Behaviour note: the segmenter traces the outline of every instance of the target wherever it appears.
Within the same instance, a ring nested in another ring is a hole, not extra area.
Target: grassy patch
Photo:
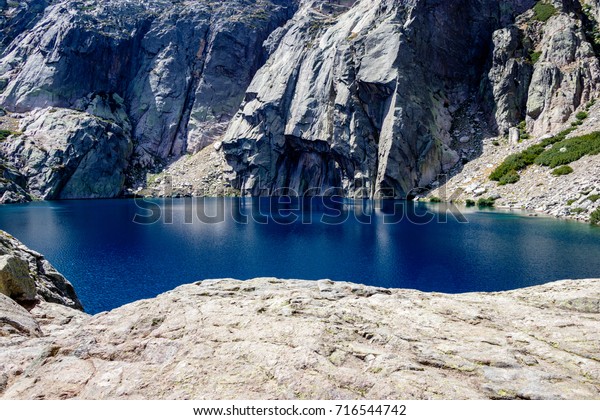
[[[578,200],[576,199],[571,199],[567,201],[567,205],[570,206],[576,202]]]
[[[3,141],[7,139],[7,138],[15,133],[9,130],[1,129],[0,132],[0,141]]]
[[[530,53],[529,60],[531,64],[536,64],[539,60],[542,54],[542,52],[538,51],[533,51]]]
[[[533,8],[534,12],[534,19],[541,22],[545,22],[549,20],[553,16],[557,13],[556,9],[553,5],[548,3],[545,1],[538,1]]]
[[[544,151],[535,159],[535,163],[544,166],[554,168],[574,162],[587,155],[595,155],[600,153],[600,132],[593,133],[564,140],[554,144],[552,148]]]
[[[552,174],[555,176],[560,176],[567,175],[573,173],[573,169],[569,166],[567,165],[556,168],[552,172]]]
[[[490,179],[494,181],[501,181],[506,176],[512,172],[519,171],[526,168],[534,163],[535,160],[545,149],[539,145],[533,145],[522,152],[508,156],[503,163],[498,166],[490,175]]]
[[[581,121],[585,120],[588,116],[588,113],[584,111],[581,111],[576,114],[576,119],[580,121]]]
[[[519,171],[524,169],[533,164],[540,155],[543,154],[548,146],[565,140],[566,136],[572,132],[575,128],[571,128],[563,131],[557,135],[544,140],[537,144],[531,146],[519,153],[513,154],[507,157],[504,162],[497,167],[492,173],[489,178],[494,181],[499,181],[508,174],[513,171]]]
[[[581,208],[577,207],[579,208],[569,209],[570,213],[576,214],[580,214],[585,212],[585,209]]]
[[[590,195],[587,199],[594,203],[600,199],[600,195],[596,194],[592,195]]]
[[[521,140],[525,140],[530,138],[530,136],[528,132],[527,133],[526,121],[522,120],[517,126],[517,127],[519,131],[519,139]]]
[[[495,203],[496,200],[494,198],[490,197],[488,198],[481,198],[477,201],[477,205],[480,207],[494,207]]]
[[[590,223],[593,225],[600,226],[600,208],[592,212],[590,216]]]
[[[589,111],[591,107],[593,107],[595,105],[596,101],[596,99],[594,98],[590,100],[585,106],[586,111]]]

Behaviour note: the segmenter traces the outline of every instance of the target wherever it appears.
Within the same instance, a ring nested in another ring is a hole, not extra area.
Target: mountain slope
[[[528,133],[524,144],[565,129],[598,94],[600,37],[598,1],[552,0],[461,0],[454,3],[434,0],[287,1],[231,2],[151,0],[146,2],[115,0],[104,2],[28,1],[45,12],[7,10],[3,24],[4,50],[0,62],[4,90],[0,99],[8,114],[0,119],[9,137],[0,143],[0,154],[7,175],[0,186],[5,201],[18,201],[29,196],[48,199],[117,196],[125,192],[141,194],[297,194],[400,198],[418,196],[444,183],[440,175],[458,176],[466,169],[482,179],[490,164],[489,153],[503,157],[520,148],[519,136]],[[77,141],[77,125],[58,140],[54,114],[59,110],[62,120],[80,120],[82,112],[90,115],[84,126],[105,126],[104,132],[88,132],[88,142]],[[578,129],[594,131],[592,114]],[[96,178],[101,185],[89,185]]]

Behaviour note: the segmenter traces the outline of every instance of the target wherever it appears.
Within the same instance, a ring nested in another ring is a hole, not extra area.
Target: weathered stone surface
[[[35,319],[26,309],[19,305],[12,299],[8,297],[4,294],[0,292],[0,337],[6,337],[14,334],[32,337],[40,337],[42,334],[38,323]],[[0,374],[0,393],[6,385],[7,376],[5,371]]]
[[[26,191],[27,185],[27,179],[14,168],[9,165],[6,163],[0,163],[0,204],[10,204],[27,202],[31,200],[30,194]]]
[[[525,44],[527,39],[525,34],[516,24],[496,31],[493,35],[493,48],[491,69],[487,75],[493,97],[489,104],[493,106],[494,117],[499,132],[503,134],[523,120],[527,104],[528,91],[533,71],[533,64],[528,56],[528,50],[532,47]]]
[[[41,301],[58,303],[67,307],[81,310],[82,306],[71,284],[40,254],[31,250],[7,233],[0,231],[0,294],[5,295],[26,306],[30,307]]]
[[[12,1],[0,0],[0,9],[2,12],[0,15],[0,51],[2,51],[18,36],[25,31],[32,28],[38,20],[42,17],[45,10],[53,0],[30,0]]]
[[[29,275],[29,266],[26,261],[20,259],[13,255],[8,254],[6,255],[0,255],[0,294],[3,294],[15,300],[30,301],[34,301],[36,294],[35,283],[33,278]]]
[[[533,134],[539,136],[555,131],[562,126],[577,109],[585,104],[592,98],[597,96],[600,79],[600,65],[592,47],[587,41],[580,20],[564,13],[553,17],[543,26],[543,35],[537,48],[542,52],[539,61],[535,65],[528,94],[527,105],[528,124]]]
[[[43,303],[32,311],[45,337],[25,337],[15,331],[0,338],[0,368],[7,379],[4,391],[0,390],[3,398],[90,398],[221,399],[306,398],[349,399],[493,398],[600,399],[600,335],[599,328],[600,280],[566,281],[506,293],[453,295],[430,294],[407,290],[390,290],[345,283],[258,279],[250,281],[216,280],[183,286],[153,299],[137,302],[91,318],[61,306]],[[15,374],[26,369],[27,375]]]

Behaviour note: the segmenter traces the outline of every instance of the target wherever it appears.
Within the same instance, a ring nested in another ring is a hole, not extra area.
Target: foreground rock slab
[[[600,399],[600,280],[565,281],[506,293],[450,295],[430,294],[407,290],[391,290],[327,281],[287,281],[265,278],[248,281],[214,280],[183,286],[155,298],[137,302],[93,317],[61,305],[43,302],[30,312],[17,310],[8,298],[0,297],[0,344],[0,395],[6,399],[130,399],[263,399],[270,398],[303,399],[478,399],[483,398]],[[10,316],[17,319],[20,329],[10,325]]]

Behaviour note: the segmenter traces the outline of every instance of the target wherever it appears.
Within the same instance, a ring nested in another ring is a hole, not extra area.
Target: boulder
[[[516,145],[519,143],[520,139],[520,132],[518,128],[514,127],[513,127],[509,129],[509,143],[512,145]]]
[[[0,293],[5,295],[16,301],[23,302],[30,302],[35,300],[36,296],[35,279],[29,274],[29,266],[27,261],[18,258],[14,255],[6,254],[0,256]]]
[[[21,121],[22,136],[0,144],[0,157],[17,169],[25,179],[28,192],[37,198],[48,199],[107,198],[119,196],[125,183],[125,169],[132,151],[131,128],[126,114],[119,103],[112,97],[101,98],[95,95],[90,97],[85,112],[66,109],[48,108],[37,110]]]
[[[40,254],[28,248],[6,232],[0,231],[0,293],[29,308],[40,302],[53,302],[81,311],[83,308],[71,283],[67,280]]]

